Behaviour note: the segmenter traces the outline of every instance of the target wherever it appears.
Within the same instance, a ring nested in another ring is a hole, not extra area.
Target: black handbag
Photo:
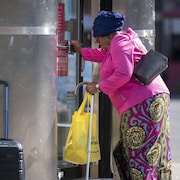
[[[145,56],[143,56],[139,62],[135,64],[133,75],[136,79],[142,83],[142,84],[147,85],[156,77],[162,73],[166,68],[167,70],[168,64],[168,58],[164,55],[154,50],[150,50]]]

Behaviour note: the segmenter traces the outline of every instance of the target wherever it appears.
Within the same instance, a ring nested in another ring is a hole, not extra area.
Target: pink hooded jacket
[[[117,110],[120,115],[125,111],[133,106],[146,99],[156,94],[161,93],[165,93],[169,94],[170,93],[167,87],[161,77],[159,76],[152,81],[149,85],[143,85],[136,80],[132,75],[133,74],[134,64],[140,60],[141,58],[147,51],[144,46],[139,39],[136,33],[130,28],[121,33],[114,36],[109,47],[108,51],[105,51],[101,48],[91,49],[93,48],[82,48],[82,56],[84,60],[101,63],[100,70],[100,79],[99,86],[101,90],[104,93],[108,95],[113,105]]]

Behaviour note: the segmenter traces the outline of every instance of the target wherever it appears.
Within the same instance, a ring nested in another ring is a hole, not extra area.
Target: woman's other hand
[[[96,87],[97,82],[92,82],[88,83],[86,87],[86,91],[91,94],[99,93],[98,92],[98,91]]]

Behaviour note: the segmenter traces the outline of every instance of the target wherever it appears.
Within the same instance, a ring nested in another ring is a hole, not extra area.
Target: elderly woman
[[[101,63],[100,68],[100,82],[92,82],[88,84],[86,88],[88,92],[92,94],[102,92],[108,95],[113,105],[116,109],[121,117],[120,122],[120,137],[119,142],[115,148],[113,153],[120,177],[123,180],[171,180],[171,159],[169,125],[169,116],[168,112],[170,100],[169,95],[170,93],[161,76],[156,77],[150,84],[144,85],[137,81],[133,76],[134,63],[140,61],[141,57],[147,53],[147,51],[135,32],[130,28],[123,30],[125,16],[116,12],[100,11],[94,21],[93,30],[93,35],[100,46],[100,48],[82,48],[78,41],[73,41],[74,46],[76,53],[81,53],[84,60]]]

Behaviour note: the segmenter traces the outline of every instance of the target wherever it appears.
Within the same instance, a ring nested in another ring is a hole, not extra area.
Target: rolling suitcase
[[[25,180],[25,176],[24,159],[23,148],[21,144],[17,141],[10,139],[8,139],[8,94],[9,96],[8,89],[8,83],[4,81],[0,81],[0,85],[3,85],[5,88],[5,136],[4,138],[0,138],[0,180]]]

